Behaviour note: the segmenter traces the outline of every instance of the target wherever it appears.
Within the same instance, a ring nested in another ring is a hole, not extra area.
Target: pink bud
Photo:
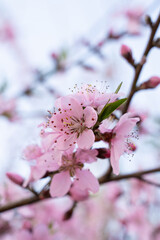
[[[126,45],[122,45],[120,51],[121,56],[123,56],[129,63],[135,67],[135,62],[133,58],[131,49],[127,46]]]
[[[18,185],[22,186],[22,185],[24,181],[24,179],[19,175],[14,173],[8,172],[7,171],[6,175],[11,181]]]
[[[55,60],[59,59],[58,58],[58,54],[57,54],[53,52],[51,55],[51,58]]]
[[[129,54],[132,55],[132,52],[130,48],[126,45],[122,45],[120,51],[121,55],[124,57],[125,57]]]
[[[160,84],[160,77],[154,76],[152,77],[147,81],[144,82],[140,85],[138,89],[142,90],[143,89],[155,88],[156,87]]]
[[[106,39],[102,40],[99,42],[98,42],[97,46],[100,47],[101,47],[105,44],[105,40]]]
[[[151,77],[149,81],[150,83],[150,87],[154,88],[155,87],[159,85],[160,83],[160,77],[154,76],[152,77]]]
[[[97,157],[103,159],[110,158],[110,149],[104,148],[100,148],[96,150],[99,152],[98,153]]]

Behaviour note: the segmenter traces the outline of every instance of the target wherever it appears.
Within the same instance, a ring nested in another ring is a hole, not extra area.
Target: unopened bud
[[[58,54],[57,54],[53,52],[51,55],[51,58],[55,60],[58,60]]]
[[[126,45],[122,45],[120,50],[121,56],[125,58],[127,61],[133,65],[134,63],[134,59],[133,58],[131,49]]]
[[[97,149],[98,153],[97,157],[103,159],[110,158],[110,150],[106,148],[101,148]]]
[[[144,89],[148,89],[157,87],[160,83],[160,77],[154,76],[152,77],[147,81],[141,84],[138,88],[140,90]]]
[[[146,15],[145,18],[145,22],[151,27],[153,27],[153,24],[150,16]]]
[[[22,186],[22,185],[24,181],[23,177],[22,177],[19,175],[15,173],[7,172],[6,175],[11,181],[18,185]]]
[[[154,87],[153,88],[158,86],[160,83],[160,77],[154,76],[152,77],[151,77],[149,81],[150,85],[150,87]]]
[[[159,48],[160,48],[160,38],[158,38],[154,41],[153,45]]]

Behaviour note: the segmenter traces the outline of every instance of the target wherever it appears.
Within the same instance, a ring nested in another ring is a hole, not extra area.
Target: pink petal
[[[96,193],[99,189],[99,183],[96,177],[88,170],[78,170],[80,169],[76,170],[76,175],[77,179],[78,179],[80,180],[75,180],[74,185],[74,187],[80,189],[81,191],[85,191],[88,190],[94,193]]]
[[[68,171],[64,172],[62,172],[55,175],[52,180],[50,187],[50,195],[53,197],[61,197],[65,195],[69,190],[72,182],[71,183],[71,179]]]
[[[82,134],[80,134],[79,138],[77,140],[78,147],[83,149],[87,149],[91,148],[95,140],[95,136],[92,130],[90,129],[88,129],[84,131],[83,130]]]
[[[70,106],[71,112],[73,116],[78,118],[79,120],[83,115],[83,109],[79,102],[73,98],[71,98],[70,103],[71,105]]]
[[[57,106],[63,109],[67,110],[67,109],[71,111],[69,112],[73,115],[72,116],[79,118],[78,119],[82,117],[83,113],[83,109],[79,102],[75,99],[69,95],[69,96],[62,97],[58,100],[56,100],[56,106]]]
[[[47,136],[43,137],[41,142],[42,146],[42,147],[44,150],[44,152],[48,151],[53,145],[55,140],[56,139],[58,135],[53,133],[48,134]]]
[[[97,112],[91,107],[89,106],[84,109],[85,121],[85,125],[89,128],[93,126],[94,126],[97,121]]]
[[[32,166],[31,169],[31,175],[33,179],[34,180],[38,180],[44,176],[46,172],[46,169],[43,167],[36,165],[37,166]]]
[[[119,173],[119,161],[120,157],[124,152],[125,149],[123,148],[125,148],[123,138],[122,140],[118,140],[114,139],[113,141],[112,139],[111,146],[111,154],[110,159],[111,165],[113,169],[114,174],[118,175]]]
[[[55,146],[58,150],[66,150],[72,146],[73,146],[73,145],[76,140],[76,134],[74,134],[68,135],[64,134],[62,135],[56,140],[57,142]]]
[[[44,154],[40,157],[37,160],[37,165],[38,167],[46,170],[47,171],[54,171],[58,169],[59,167],[59,162],[61,161],[62,151],[54,150],[51,151]]]
[[[127,136],[132,129],[140,119],[138,118],[134,118],[130,117],[133,115],[131,113],[127,113],[123,115],[122,116],[114,129],[114,133],[115,131],[117,135]]]
[[[77,162],[87,163],[91,163],[97,161],[97,157],[96,156],[98,155],[98,151],[95,149],[77,149],[76,156]]]
[[[76,201],[81,201],[86,200],[89,196],[89,192],[86,190],[81,190],[75,186],[77,185],[75,184],[73,184],[70,190],[70,192],[72,199],[74,199]]]

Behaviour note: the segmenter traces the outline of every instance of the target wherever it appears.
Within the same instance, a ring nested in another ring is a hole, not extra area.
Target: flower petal
[[[93,131],[90,129],[88,129],[84,131],[83,130],[82,134],[80,134],[79,138],[77,140],[78,147],[83,149],[87,149],[91,148],[95,140],[95,137]]]
[[[60,136],[56,141],[57,142],[55,146],[56,149],[61,150],[66,150],[70,148],[72,145],[73,147],[73,145],[76,140],[76,134],[74,134],[68,135],[64,134]]]
[[[85,125],[89,128],[93,126],[94,126],[97,121],[97,112],[91,107],[89,106],[84,109],[85,121]]]
[[[82,191],[84,191],[88,190],[94,193],[96,193],[99,189],[99,183],[96,177],[88,170],[81,170],[77,169],[76,174],[77,179],[76,179],[74,183],[74,187]]]
[[[64,172],[62,172],[55,175],[52,180],[50,187],[50,195],[53,197],[61,197],[65,195],[69,190],[72,182],[71,183],[71,179],[68,171]]]
[[[120,139],[121,140],[114,139],[113,141],[112,139],[111,146],[111,154],[110,159],[111,165],[113,169],[113,173],[117,175],[119,174],[119,161],[120,157],[124,152],[125,148],[124,144],[125,146],[123,139],[122,140]]]

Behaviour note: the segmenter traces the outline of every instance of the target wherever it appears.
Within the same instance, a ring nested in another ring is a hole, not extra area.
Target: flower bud
[[[160,83],[160,77],[154,76],[150,78],[149,83],[151,88],[153,88],[157,87]]]
[[[51,57],[52,59],[57,61],[59,56],[58,55],[57,53],[53,52],[52,54],[51,52]]]
[[[125,58],[129,63],[134,64],[134,60],[132,56],[132,52],[130,48],[126,45],[122,45],[120,50],[121,56]]]
[[[110,150],[105,148],[100,148],[96,150],[98,151],[98,153],[97,157],[103,159],[109,158],[110,156]]]
[[[153,88],[157,87],[160,83],[160,77],[155,76],[151,77],[148,81],[146,81],[139,86],[138,89],[139,90]]]
[[[6,175],[12,182],[18,185],[22,186],[22,185],[24,181],[23,177],[22,177],[19,175],[15,173],[7,172]]]

